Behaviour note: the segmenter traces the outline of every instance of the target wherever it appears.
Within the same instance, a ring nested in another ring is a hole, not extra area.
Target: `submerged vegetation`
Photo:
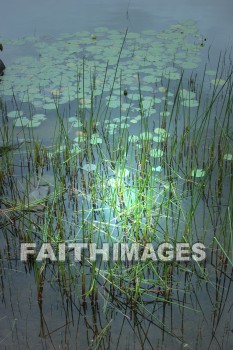
[[[230,311],[232,307],[230,295],[233,262],[232,199],[233,140],[232,117],[232,64],[228,62],[228,53],[220,55],[216,69],[212,69],[211,62],[203,66],[201,61],[204,42],[193,22],[187,21],[160,33],[148,30],[140,34],[99,28],[94,33],[84,32],[64,35],[56,39],[31,37],[8,43],[32,50],[33,55],[18,57],[0,80],[1,143],[0,147],[1,243],[1,290],[3,304],[12,305],[13,315],[22,314],[21,326],[26,329],[23,341],[19,338],[16,319],[9,323],[13,339],[7,343],[2,333],[2,343],[9,349],[22,342],[32,349],[38,334],[31,340],[26,337],[32,330],[31,309],[40,321],[41,346],[57,349],[183,349],[230,349],[232,344]],[[20,244],[25,242],[52,243],[55,253],[59,243],[97,243],[101,248],[104,243],[138,243],[142,250],[146,243],[158,244],[165,242],[176,245],[179,241],[191,245],[197,241],[205,244],[207,257],[204,263],[191,262],[127,261],[92,261],[83,253],[81,262],[74,262],[72,250],[68,252],[66,262],[38,262],[32,256],[27,263],[19,262]],[[22,294],[30,300],[30,306],[21,305]],[[14,289],[19,274],[23,282],[18,282],[19,294]],[[35,299],[40,307],[36,312]],[[195,329],[191,325],[194,319]]]

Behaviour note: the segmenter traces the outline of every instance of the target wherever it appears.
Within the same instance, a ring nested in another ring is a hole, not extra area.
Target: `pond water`
[[[10,0],[1,6],[0,41],[4,47],[1,57],[7,67],[0,81],[0,277],[0,349],[133,349],[218,349],[227,350],[233,348],[232,269],[233,265],[232,194],[233,147],[232,30],[233,1],[156,1],[148,0],[110,1],[40,0]],[[156,247],[165,242],[175,247],[180,243],[201,243],[205,245],[206,257],[205,261],[159,261],[159,253],[156,249],[156,260],[149,257],[144,261],[113,261],[91,260],[87,250],[79,261],[74,261],[74,250],[66,251],[65,262],[38,261],[32,257],[26,262],[20,261],[21,243],[34,243],[39,247],[44,242],[51,243],[57,258],[59,244],[87,243],[110,244],[110,255],[114,243],[140,244],[140,255],[145,245],[151,243]]]

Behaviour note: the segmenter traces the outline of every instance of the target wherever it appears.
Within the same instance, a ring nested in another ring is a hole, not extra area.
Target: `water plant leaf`
[[[168,135],[167,131],[165,129],[161,128],[155,128],[154,131],[154,133],[160,135],[164,137],[167,137]]]
[[[189,100],[185,100],[181,102],[182,105],[188,107],[198,107],[199,103],[197,100],[193,100],[191,99]]]
[[[206,176],[205,175],[205,171],[202,169],[196,169],[192,170],[191,176],[194,177],[198,177],[198,178]]]
[[[160,149],[152,149],[150,152],[150,156],[154,158],[158,158],[163,156],[163,151]]]
[[[78,154],[82,152],[82,149],[76,144],[74,144],[70,151],[71,154],[74,155]]]
[[[157,135],[153,137],[153,141],[156,142],[160,143],[158,142],[162,142],[167,138],[162,135]]]
[[[103,140],[102,142],[102,138],[100,138],[98,134],[93,134],[91,138],[90,142],[92,145],[101,144],[102,144]]]
[[[75,127],[82,127],[83,125],[83,124],[80,119],[79,120],[77,116],[73,116],[75,117],[69,117],[68,119],[71,124],[72,122],[72,126]]]
[[[160,116],[164,117],[168,117],[170,114],[170,112],[168,111],[162,111],[164,112],[160,112]]]
[[[82,166],[82,169],[88,172],[91,172],[96,170],[97,166],[94,164],[86,164]]]
[[[17,118],[22,116],[23,115],[23,111],[13,110],[15,111],[8,112],[7,115],[9,118]]]
[[[233,159],[233,154],[227,153],[229,154],[224,154],[223,159],[228,161],[232,161]]]
[[[26,125],[29,127],[35,128],[40,126],[41,125],[41,121],[34,120],[30,120],[32,121],[28,121],[30,122]]]
[[[125,178],[129,176],[130,175],[130,171],[129,170],[125,168],[126,169],[120,169],[116,171],[116,176],[119,178],[123,178],[121,177]]]
[[[30,121],[27,117],[23,117],[21,118],[17,118],[15,122],[15,126],[18,127],[25,126],[29,124],[30,122]]]
[[[139,138],[137,135],[133,135],[128,137],[129,142],[135,143],[136,142],[140,139]]]
[[[45,114],[37,113],[39,114],[35,114],[32,116],[32,120],[35,121],[41,121],[46,120],[46,115]]]
[[[216,75],[216,70],[206,70],[206,74],[211,76]]]
[[[190,99],[188,100],[192,99],[195,99],[196,95],[194,92],[184,89],[183,89],[179,91],[179,94],[181,98],[186,99]]]
[[[148,140],[152,141],[153,139],[153,134],[150,132],[143,132],[139,134],[140,139],[144,140]]]
[[[223,86],[226,82],[226,80],[218,78],[216,79],[211,80],[211,84],[215,85],[216,86]]]
[[[85,141],[87,137],[85,133],[81,131],[80,132],[76,134],[78,135],[75,139],[74,137],[74,142],[79,143],[80,142],[84,142]]]

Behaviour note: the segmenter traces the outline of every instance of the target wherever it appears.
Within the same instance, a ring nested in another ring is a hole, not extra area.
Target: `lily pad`
[[[144,140],[148,140],[152,141],[153,139],[153,134],[150,132],[142,132],[142,134],[141,132],[139,136],[140,138],[140,139]]]
[[[197,96],[196,95],[194,92],[184,89],[180,90],[179,93],[180,97],[184,99],[190,99],[188,100],[193,99]]]
[[[206,176],[205,175],[205,171],[202,169],[194,169],[196,170],[192,170],[191,176],[194,177],[198,177],[198,178]]]
[[[32,120],[35,121],[41,121],[46,120],[46,115],[44,114],[35,114],[32,116]]]
[[[159,142],[157,143],[165,141],[166,137],[165,137],[162,135],[157,135],[153,137],[153,141],[155,142]]]
[[[233,160],[233,154],[225,154],[223,157],[224,160],[231,161]]]
[[[211,84],[215,85],[216,86],[223,86],[226,82],[226,80],[222,79],[217,79],[219,78],[211,80]]]
[[[133,135],[128,137],[128,141],[133,143],[138,141],[139,139],[140,138],[136,135]]]
[[[162,167],[160,166],[156,166],[158,167],[152,167],[152,171],[161,172],[162,172]]]
[[[93,134],[91,138],[90,142],[92,145],[101,144],[102,144],[102,138],[99,137],[98,134]]]
[[[72,126],[77,127],[82,127],[83,125],[83,124],[80,119],[79,120],[77,116],[73,116],[75,117],[69,117],[68,119],[71,124],[72,122]]]
[[[168,111],[162,111],[164,112],[160,112],[160,116],[164,117],[168,117],[170,114],[170,112]]]
[[[162,157],[163,155],[163,151],[160,149],[152,149],[150,152],[150,156],[156,158]]]
[[[180,103],[184,106],[189,107],[198,107],[199,103],[197,100],[193,100],[189,99],[191,100],[185,100],[181,102],[183,103]]]
[[[120,170],[122,169],[118,170],[116,174],[118,176],[116,177],[123,178],[121,177],[125,178],[129,176],[130,175],[130,171],[127,169]]]
[[[165,129],[161,128],[155,128],[154,131],[154,133],[160,135],[164,137],[167,137],[168,135],[167,131]]]
[[[41,121],[33,120],[29,121],[29,122],[27,126],[29,127],[36,128],[34,127],[39,127],[41,125]]]
[[[19,127],[28,125],[30,122],[30,120],[28,118],[24,117],[20,118],[17,118],[15,124],[16,127]]]
[[[7,116],[10,118],[17,118],[22,116],[23,115],[23,111],[19,111],[15,110],[17,111],[12,111],[7,113]]]
[[[96,170],[97,166],[94,164],[86,164],[81,168],[84,170],[88,172],[91,172]]]

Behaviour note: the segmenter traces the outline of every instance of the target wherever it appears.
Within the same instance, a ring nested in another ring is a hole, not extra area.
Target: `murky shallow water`
[[[107,265],[101,265],[101,273],[97,279],[98,293],[97,288],[91,289],[95,267],[88,265],[84,268],[82,264],[68,263],[61,266],[48,264],[44,270],[40,264],[31,267],[18,262],[19,244],[32,229],[40,242],[40,217],[43,213],[38,215],[32,213],[23,226],[18,226],[22,231],[17,231],[12,214],[3,215],[1,241],[1,289],[0,348],[5,349],[193,349],[232,349],[232,270],[219,246],[212,252],[208,248],[206,266],[207,281],[196,264],[176,266],[163,265],[154,263],[154,271],[150,267],[139,274],[141,293],[139,299],[135,294],[138,282],[133,269],[117,267],[114,272],[117,277],[112,287],[108,282],[109,277],[103,278]],[[34,138],[38,136],[45,146],[51,146],[51,132],[57,124],[54,98],[64,99],[60,112],[67,124],[71,141],[77,136],[77,129],[70,120],[77,112],[76,59],[78,47],[70,48],[77,40],[82,41],[78,68],[81,73],[78,103],[83,105],[82,62],[83,51],[90,56],[85,63],[86,72],[98,62],[97,73],[102,79],[105,71],[106,59],[110,61],[109,85],[114,77],[117,54],[123,40],[126,26],[132,34],[127,44],[128,52],[124,52],[126,64],[120,65],[127,94],[123,96],[125,123],[131,135],[140,136],[140,119],[131,122],[141,112],[137,110],[138,97],[134,100],[133,95],[138,85],[137,73],[141,68],[142,94],[149,97],[143,107],[149,132],[162,125],[165,109],[165,102],[173,102],[183,62],[185,49],[190,39],[175,43],[178,33],[188,28],[176,26],[179,20],[197,19],[197,33],[191,22],[191,42],[196,44],[188,48],[193,66],[190,70],[185,67],[184,88],[188,87],[188,80],[193,68],[197,73],[196,83],[200,88],[204,63],[209,62],[208,70],[216,70],[219,48],[225,49],[230,41],[230,1],[220,7],[211,2],[186,6],[182,0],[172,12],[167,4],[148,1],[141,4],[135,1],[110,3],[81,2],[78,8],[73,1],[65,2],[54,2],[35,4],[26,2],[16,6],[12,17],[3,17],[1,34],[5,37],[20,38],[22,45],[5,41],[3,58],[11,70],[7,72],[3,81],[8,114],[17,109],[24,113],[21,118],[43,113],[47,119],[39,118],[39,126],[21,132],[20,123],[15,128],[18,138]],[[231,176],[233,167],[225,162],[222,201],[211,188],[207,201],[201,200],[195,213],[196,217],[190,228],[194,239],[205,236],[207,245],[212,243],[212,233],[226,246],[232,246],[232,234],[229,228],[227,208],[232,212],[231,200],[226,193],[232,193]],[[68,224],[64,224],[66,238],[77,238],[77,229],[82,221],[82,214],[75,214],[77,202],[71,200],[67,218]],[[166,43],[167,38],[159,38],[163,45],[155,47],[157,41],[151,40],[148,32],[141,35],[143,30],[153,30],[152,36],[162,30],[167,30],[172,25],[176,36]],[[117,93],[121,95],[120,88],[116,86],[107,115],[112,120],[119,118]],[[160,59],[155,63],[151,57],[147,67],[138,54],[147,50],[161,50]],[[205,81],[200,112],[210,96],[208,92],[215,87],[211,82],[215,76],[210,74]],[[84,86],[87,121],[92,108],[90,102],[91,81],[88,76]],[[14,169],[13,178],[19,178],[17,188],[24,194],[26,181],[19,165]],[[176,220],[167,227],[167,222],[161,218],[158,236],[164,237],[164,232],[176,232]],[[183,135],[184,119],[178,118],[177,126],[172,117],[169,132],[176,130],[179,139]],[[164,92],[161,88],[161,75],[166,75],[166,66],[171,67],[163,80],[165,87],[169,74],[171,79],[168,98],[163,100]],[[135,174],[140,173],[132,147],[131,160],[128,164],[128,169]],[[110,199],[104,191],[107,210],[102,218],[106,221],[115,216],[112,209],[109,214]],[[94,157],[100,157],[100,149],[107,151],[103,132],[93,138],[94,143],[99,136],[102,141],[101,148],[94,151]],[[197,107],[187,108],[184,103],[182,109],[190,120],[195,119]],[[109,168],[97,163],[104,171],[107,179],[113,178],[114,170],[109,162]],[[15,151],[14,163],[28,165],[22,153]],[[73,183],[74,188],[83,178],[88,185],[95,178],[86,173]],[[116,127],[118,135],[122,121],[116,120],[111,128],[103,123],[110,135]],[[207,139],[213,138],[216,123],[210,118]],[[188,210],[192,196],[190,192],[182,201],[183,210]],[[181,96],[181,103],[199,100],[197,95],[191,96],[191,90],[187,99]],[[214,169],[210,183],[216,187],[219,170]],[[182,62],[173,67],[173,56],[178,50]],[[169,185],[161,172],[159,191]],[[106,113],[106,100],[111,84],[105,90],[102,112]],[[48,171],[44,168],[43,173],[50,176],[50,185],[55,179],[50,167]],[[212,57],[208,61],[208,44],[213,38]],[[176,191],[180,191],[185,182],[174,180]],[[84,198],[86,207],[90,209],[91,205],[85,196],[78,199],[80,206]],[[172,198],[174,207],[168,211],[176,216],[176,198]],[[63,68],[65,81],[55,80]],[[97,90],[95,102],[97,107],[102,92]],[[203,138],[203,151],[212,145]],[[132,68],[132,52],[139,59]],[[185,164],[175,169],[181,177]],[[160,159],[154,158],[153,169],[160,165]],[[14,84],[15,97],[13,101],[9,91]],[[125,193],[130,193],[134,202],[136,190],[132,192],[126,188]],[[164,285],[158,281],[161,276],[168,280]],[[38,74],[43,77],[38,92]],[[90,293],[84,298],[83,284]],[[9,2],[3,6],[6,12],[13,2]],[[220,101],[213,114],[219,113],[221,106]],[[121,237],[122,229],[116,229],[116,237]],[[94,29],[101,26],[108,27],[102,32]],[[98,55],[96,47],[101,40],[101,49]],[[69,229],[69,223],[72,219],[76,225]],[[180,223],[179,235],[186,226]],[[200,47],[205,36],[209,42]],[[15,122],[15,118],[8,118],[9,125]],[[228,110],[228,120],[232,122],[232,114]],[[8,191],[9,184],[6,180],[4,191]],[[223,78],[229,73],[226,65]],[[15,56],[18,56],[18,69],[15,63]],[[27,101],[28,96],[31,102],[30,111]],[[205,151],[206,161],[211,153]],[[64,181],[69,184],[70,173]],[[95,221],[100,221],[102,216],[96,216]],[[38,185],[35,172],[32,177]],[[172,113],[172,103],[167,110]],[[150,100],[154,93],[157,100]],[[30,184],[29,191],[36,190]],[[11,260],[5,259],[10,252]],[[163,289],[167,282],[169,289]],[[157,72],[155,81],[154,65]],[[66,158],[62,154],[61,163]],[[65,203],[69,202],[65,193]],[[159,66],[164,72],[158,72]],[[204,154],[199,154],[201,161]],[[45,71],[47,76],[44,83]],[[118,203],[118,210],[122,209]],[[69,58],[67,52],[69,46]]]

